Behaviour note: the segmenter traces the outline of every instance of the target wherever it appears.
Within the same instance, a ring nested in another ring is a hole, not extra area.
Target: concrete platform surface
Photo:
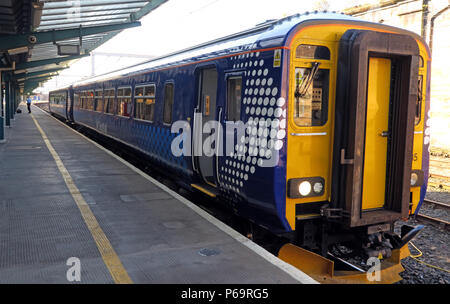
[[[11,128],[6,129],[6,143],[0,144],[0,283],[69,283],[73,282],[88,283],[298,283],[310,283],[315,282],[295,268],[283,262],[183,198],[130,165],[35,107],[30,116],[22,105],[22,113],[16,115]]]

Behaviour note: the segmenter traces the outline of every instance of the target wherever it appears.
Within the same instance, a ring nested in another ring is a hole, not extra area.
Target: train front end
[[[290,51],[289,63],[286,67],[288,100],[286,190],[286,219],[297,235],[297,244],[326,256],[345,246],[355,251],[359,248],[366,257],[374,257],[386,260],[405,255],[406,244],[421,228],[402,226],[400,235],[394,234],[394,223],[399,220],[405,220],[417,211],[425,195],[428,170],[429,125],[428,125],[430,60],[427,46],[418,36],[399,29],[365,22],[332,20],[327,22],[318,20],[304,24],[300,24],[292,30],[286,44]],[[285,249],[284,256],[288,260],[290,254]],[[279,254],[283,259],[283,248]]]

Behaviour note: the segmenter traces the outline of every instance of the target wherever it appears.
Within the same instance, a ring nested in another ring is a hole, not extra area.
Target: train
[[[364,21],[339,13],[315,12],[294,15],[277,20],[269,20],[247,30],[122,69],[80,81],[49,93],[49,111],[55,116],[88,128],[146,154],[154,166],[170,173],[180,187],[201,192],[224,203],[233,211],[258,226],[291,240],[293,244],[325,256],[330,253],[330,247],[344,244],[372,257],[389,258],[394,250],[403,247],[421,229],[404,224],[399,235],[394,232],[394,224],[417,213],[425,197],[427,185],[430,136],[430,78],[431,56],[427,44],[419,35],[396,27]]]

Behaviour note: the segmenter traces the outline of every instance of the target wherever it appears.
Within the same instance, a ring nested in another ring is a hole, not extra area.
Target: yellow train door
[[[387,156],[389,129],[390,82],[391,78],[391,60],[386,58],[369,57],[369,63],[367,97],[366,120],[366,126],[364,152],[362,203],[362,210],[376,209],[384,207],[385,203],[386,181]]]

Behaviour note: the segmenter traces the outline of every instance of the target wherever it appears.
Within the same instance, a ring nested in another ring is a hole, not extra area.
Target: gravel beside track
[[[415,225],[423,224],[425,227],[411,242],[422,251],[423,255],[417,258],[417,259],[429,264],[445,269],[450,271],[450,235],[449,231],[435,226],[411,219],[406,224]],[[402,264],[405,270],[401,275],[404,279],[398,283],[405,284],[450,284],[450,273],[430,267],[422,263],[417,262],[414,258],[408,257],[403,260]],[[432,200],[444,203],[450,204],[450,193],[440,188],[428,187],[426,198]],[[433,209],[429,204],[423,204],[420,213],[449,221],[450,219],[450,212],[439,208]],[[408,245],[412,255],[420,254],[412,245]],[[398,222],[396,227],[398,227],[406,222]]]

